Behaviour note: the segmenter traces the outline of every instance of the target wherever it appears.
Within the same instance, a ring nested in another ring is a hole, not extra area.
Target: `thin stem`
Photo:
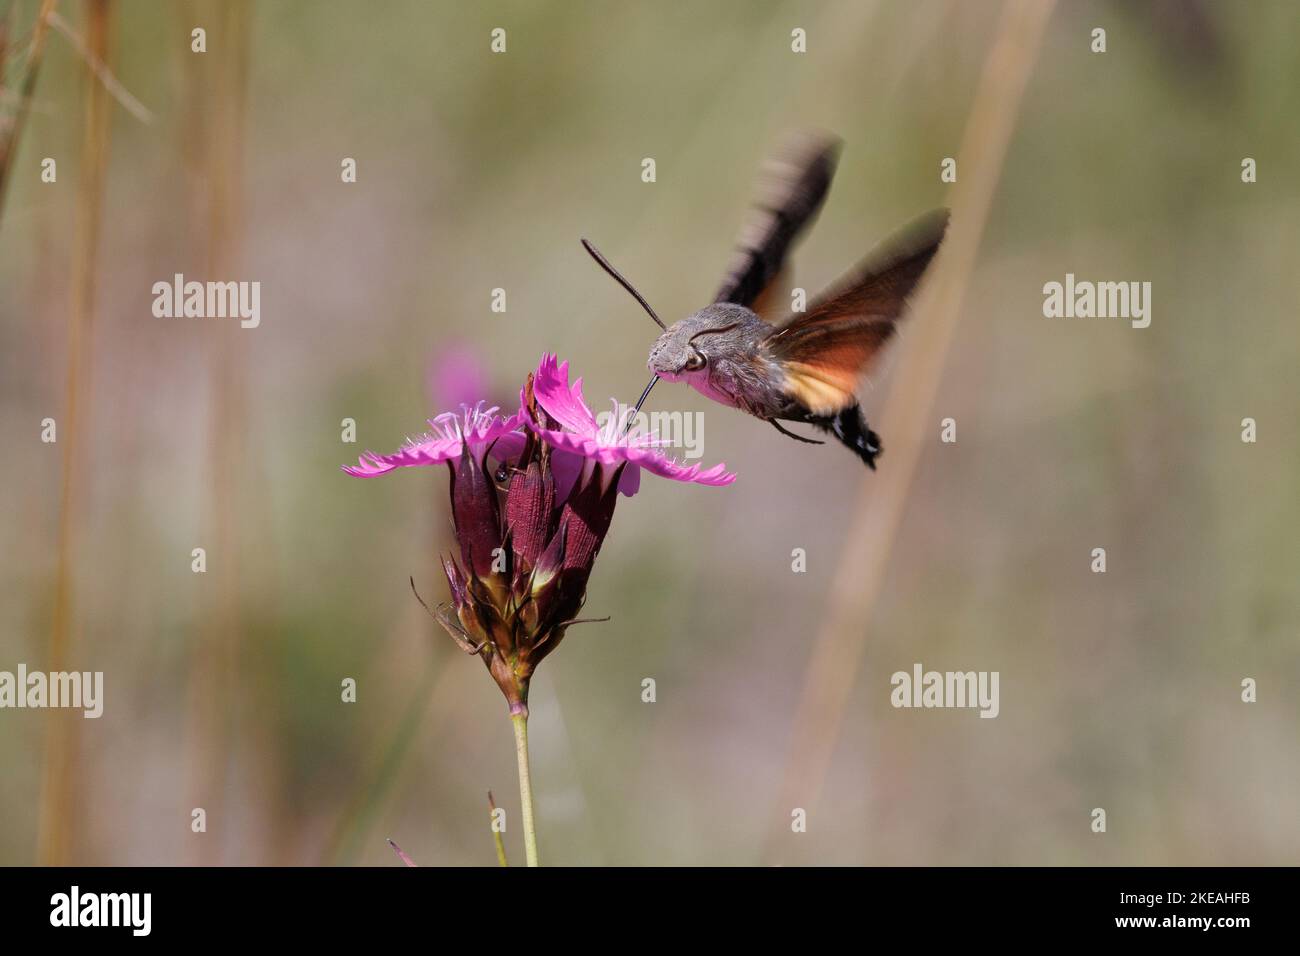
[[[515,732],[516,746],[525,842],[526,865],[530,867],[539,867],[531,778],[530,774],[527,735],[527,711],[519,713],[512,713],[511,717]]]
[[[414,868],[419,867],[408,854],[406,854],[391,838],[386,841],[395,852],[403,863],[408,867]]]
[[[501,867],[509,867],[502,832],[496,827],[496,814],[497,808],[492,793],[490,789],[487,793],[491,824],[490,827],[494,841],[498,862]]]

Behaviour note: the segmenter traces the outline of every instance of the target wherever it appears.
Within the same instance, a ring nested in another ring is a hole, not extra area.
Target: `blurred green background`
[[[901,221],[951,200],[939,160],[956,154],[1001,8],[994,2],[160,3],[130,0],[110,7],[113,73],[154,115],[146,125],[114,105],[76,484],[70,667],[105,671],[105,716],[80,721],[63,825],[74,863],[397,864],[385,836],[423,864],[493,864],[485,791],[518,818],[512,738],[502,699],[480,664],[459,654],[410,596],[408,574],[431,600],[445,597],[436,554],[451,547],[441,468],[358,482],[338,470],[361,450],[392,451],[450,398],[439,360],[453,352],[481,366],[486,398],[508,404],[544,350],[571,360],[593,405],[638,395],[654,327],[578,246],[590,236],[670,322],[704,305],[721,277],[761,159],[789,128],[825,127],[846,139],[838,175],[819,223],[794,257],[797,284],[817,291]],[[590,585],[586,613],[613,621],[574,629],[533,683],[531,734],[543,861],[554,864],[1284,864],[1299,860],[1300,427],[1297,423],[1300,280],[1300,36],[1294,3],[1208,4],[1071,2],[1055,9],[1020,110],[915,477],[827,777],[808,806],[808,833],[793,834],[780,796],[804,674],[864,472],[844,449],[800,446],[679,386],[660,385],[648,407],[704,412],[704,463],[725,462],[740,478],[725,490],[643,479],[640,495],[622,501]],[[39,442],[42,418],[63,420],[87,67],[63,35],[51,35],[0,226],[0,431],[10,460],[0,510],[0,669],[47,667],[56,589],[62,447]],[[36,863],[50,711],[0,711],[0,864]],[[892,709],[888,675],[920,661],[929,669],[1001,671],[1001,715]],[[152,284],[174,275],[262,282],[262,325],[152,317]],[[1042,285],[1065,277],[1153,282],[1153,324],[1043,318]],[[11,43],[30,32],[36,2],[12,5]],[[865,397],[869,419],[894,384],[887,368]],[[958,418],[958,443],[939,444],[939,418]],[[87,8],[65,1],[61,15],[80,34]],[[1240,703],[1242,677],[1259,681],[1259,703]],[[507,29],[507,54],[488,52],[491,28]],[[1091,808],[1108,811],[1108,834],[1089,832]],[[58,158],[58,183],[39,182],[44,156]],[[358,183],[340,183],[341,158],[357,159]],[[189,51],[192,27],[208,29],[206,54]],[[192,548],[207,548],[208,573],[190,572]],[[1087,570],[1097,546],[1109,552],[1105,576]],[[1256,445],[1239,440],[1245,416],[1260,423]],[[790,52],[792,28],[808,31],[808,53]],[[191,808],[207,809],[207,833],[191,833]],[[1108,52],[1089,52],[1095,26],[1108,30]],[[507,313],[489,311],[492,288],[507,289]],[[340,702],[342,678],[358,680],[357,703]],[[1258,183],[1240,182],[1245,156],[1258,160]],[[794,547],[807,549],[808,573],[790,572]],[[357,445],[339,441],[346,417],[357,420]],[[657,680],[657,703],[640,702],[644,677]],[[639,178],[645,156],[657,159],[657,183]],[[11,53],[7,90],[23,76]]]

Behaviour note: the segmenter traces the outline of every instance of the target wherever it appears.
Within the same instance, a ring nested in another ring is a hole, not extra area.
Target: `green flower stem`
[[[509,866],[502,833],[496,826],[496,813],[497,809],[492,792],[488,790],[487,795],[490,812],[491,830],[499,865],[504,868]]]
[[[512,713],[511,717],[515,732],[516,746],[525,842],[526,865],[530,867],[539,866],[532,788],[529,763],[527,736],[527,710],[520,713]]]

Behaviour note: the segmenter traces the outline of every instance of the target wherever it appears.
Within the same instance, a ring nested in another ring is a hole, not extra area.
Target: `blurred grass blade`
[[[407,757],[434,694],[434,687],[443,670],[430,663],[421,683],[413,693],[394,734],[377,767],[365,777],[342,814],[324,854],[325,860],[333,864],[347,864],[352,862],[356,852],[373,823],[378,809],[387,797]]]
[[[110,104],[102,86],[89,77],[77,193],[77,218],[72,277],[72,303],[69,320],[62,449],[62,473],[58,526],[55,598],[50,637],[48,667],[53,672],[68,670],[73,630],[77,520],[83,489],[85,425],[81,408],[89,392],[100,235],[108,157]],[[37,860],[44,866],[68,865],[75,844],[77,813],[77,750],[79,721],[72,711],[61,710],[50,714],[38,827]],[[106,59],[109,46],[111,0],[92,0],[87,9],[87,46],[101,59]],[[42,19],[49,14],[43,6]]]
[[[34,28],[26,65],[26,74],[19,96],[16,113],[12,123],[0,138],[0,227],[3,223],[3,210],[13,163],[30,109],[42,60],[49,21],[54,12],[55,0],[42,0]]]
[[[858,681],[873,605],[879,592],[927,430],[940,378],[1023,97],[1055,0],[1010,0],[1004,7],[992,50],[988,55],[959,150],[963,173],[954,195],[952,224],[946,244],[912,307],[915,317],[882,418],[880,432],[889,437],[891,457],[879,473],[865,476],[826,603],[828,608],[805,673],[776,819],[787,819],[790,807],[812,808],[820,796],[846,708]],[[766,848],[769,856],[776,850],[775,834]]]
[[[243,688],[238,675],[246,626],[242,581],[250,566],[240,560],[246,519],[239,492],[243,463],[249,460],[245,378],[247,342],[237,336],[223,335],[212,350],[206,474],[210,485],[206,516],[211,554],[221,555],[212,571],[204,625],[196,636],[189,676],[192,714],[190,748],[195,757],[190,771],[194,805],[207,807],[209,817],[220,816],[228,798],[229,769],[240,742],[261,732],[258,723],[244,733],[235,714],[265,712],[258,684]],[[190,57],[190,69],[204,78],[193,90],[203,119],[206,235],[205,265],[208,276],[226,278],[239,269],[243,230],[243,161],[252,17],[246,0],[231,0],[216,7],[213,33],[223,39],[223,54],[212,59]],[[199,863],[215,864],[223,846],[217,841],[197,841]],[[291,833],[291,826],[273,826],[273,833]]]
[[[501,832],[495,826],[495,815],[497,810],[492,792],[490,789],[487,794],[489,809],[490,828],[493,836],[499,866],[505,867],[509,866],[506,852]]]
[[[144,124],[152,124],[153,114],[119,82],[100,57],[96,56],[76,34],[69,25],[56,11],[52,11],[49,17],[49,24],[66,37],[89,67],[108,93],[114,97],[120,105]]]

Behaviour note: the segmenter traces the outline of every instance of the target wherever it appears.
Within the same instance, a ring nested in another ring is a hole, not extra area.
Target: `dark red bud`
[[[513,476],[506,502],[506,514],[507,526],[510,530],[514,554],[526,568],[532,568],[550,537],[555,494],[554,484],[549,468],[544,470],[537,461],[531,461],[525,470]]]
[[[616,474],[603,490],[602,469],[598,464],[592,477],[572,494],[562,510],[561,519],[567,526],[563,567],[566,571],[577,570],[589,572],[611,523],[618,495]]]
[[[452,471],[451,496],[453,518],[465,568],[473,577],[488,578],[493,574],[493,565],[501,546],[501,534],[496,488],[483,466],[466,448]]]

